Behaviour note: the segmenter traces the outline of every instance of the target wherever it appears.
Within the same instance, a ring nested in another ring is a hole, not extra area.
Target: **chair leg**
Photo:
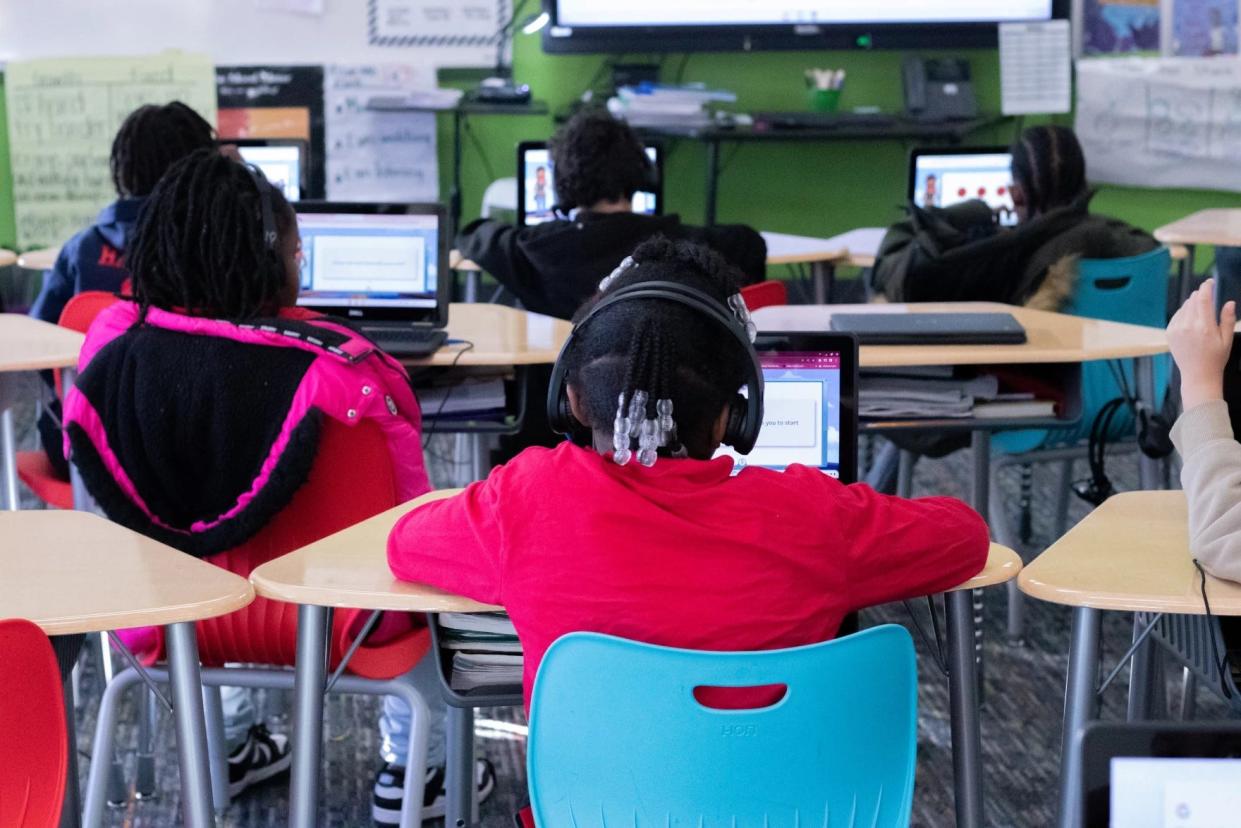
[[[1073,460],[1069,459],[1063,461],[1059,464],[1058,485],[1057,489],[1054,534],[1055,539],[1062,537],[1067,531],[1069,505],[1072,491],[1072,476]]]
[[[84,811],[82,822],[83,828],[98,828],[102,822],[112,758],[115,752],[115,733],[120,704],[125,691],[141,679],[133,669],[127,669],[113,677],[102,695],[97,719],[88,779],[83,803]]]
[[[1031,542],[1033,534],[1032,500],[1033,494],[1033,464],[1025,463],[1020,466],[1020,494],[1019,499],[1020,519],[1018,533],[1021,543],[1028,546]]]
[[[999,476],[1005,464],[995,464],[991,471],[988,521],[997,542],[1020,553],[1021,545],[1014,535],[1013,528],[1008,518],[999,486]],[[1013,580],[1007,584],[1007,633],[1010,641],[1019,641],[1024,635],[1024,597]]]
[[[911,496],[913,484],[913,473],[918,457],[915,453],[901,449],[899,456],[899,462],[897,478],[897,488],[896,495],[907,498]]]
[[[399,697],[409,706],[411,720],[405,769],[402,810],[399,823],[402,828],[418,828],[422,821],[421,811],[423,802],[430,717],[428,706],[422,696],[414,687],[393,681],[392,685],[400,687]]]
[[[1196,715],[1196,696],[1197,684],[1196,675],[1186,666],[1183,670],[1182,687],[1182,694],[1180,710],[1180,721],[1191,721]]]
[[[898,468],[900,461],[900,448],[889,442],[885,442],[879,449],[868,465],[867,471],[864,481],[876,491],[883,493],[891,493],[896,491]],[[872,443],[878,438],[871,437]]]
[[[227,754],[224,730],[224,718],[221,691],[220,686],[203,686],[203,696],[213,808],[219,814],[228,809],[230,799]]]
[[[157,730],[158,710],[153,691],[144,687],[141,692],[139,710],[138,744],[136,762],[135,797],[140,800],[151,799],[156,796],[155,752],[155,739]]]

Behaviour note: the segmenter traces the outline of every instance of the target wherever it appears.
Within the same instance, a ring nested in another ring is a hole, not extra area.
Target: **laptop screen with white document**
[[[856,367],[858,346],[852,337],[834,334],[792,333],[760,336],[756,344],[764,379],[764,422],[754,449],[744,458],[725,446],[716,454],[733,456],[738,471],[748,465],[780,470],[795,464],[816,468],[849,484],[856,480],[857,428]]]
[[[302,252],[299,304],[334,315],[358,319],[435,322],[447,316],[446,257],[442,208],[437,205],[398,212],[356,212],[330,205],[297,205]]]

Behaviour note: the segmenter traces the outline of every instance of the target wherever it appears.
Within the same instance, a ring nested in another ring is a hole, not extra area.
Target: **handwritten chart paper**
[[[390,64],[352,66],[326,66],[324,85],[327,153],[326,172],[328,199],[340,201],[437,201],[439,193],[438,166],[436,151],[436,121],[434,113],[379,111],[366,109],[369,99],[375,96],[408,94],[415,85],[418,74],[413,67]]]
[[[108,167],[112,140],[125,117],[139,105],[182,100],[214,125],[216,118],[215,74],[207,55],[168,53],[157,56],[77,59],[51,59],[9,62],[5,74],[18,246],[24,248],[59,245],[94,221],[99,210],[117,197]]]
[[[1148,187],[1188,187],[1221,190],[1241,190],[1241,59],[1233,57],[1207,58],[1137,58],[1081,60],[1077,63],[1078,93],[1075,128],[1085,150],[1091,181]]]
[[[368,13],[369,41],[375,46],[414,47],[448,47],[496,45],[500,39],[500,32],[509,18],[509,0],[369,0]]]

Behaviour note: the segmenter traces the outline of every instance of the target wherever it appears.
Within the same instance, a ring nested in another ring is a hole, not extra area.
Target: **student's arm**
[[[487,480],[474,483],[458,496],[431,502],[412,511],[400,519],[390,535],[388,543],[388,559],[391,571],[398,579],[429,584],[484,603],[502,604],[503,540],[499,512],[499,491],[504,469],[496,469]]]
[[[76,264],[69,252],[73,245],[67,245],[60,251],[52,270],[45,272],[43,286],[30,311],[31,316],[52,324],[57,324],[65,306],[75,294],[78,276]]]
[[[847,588],[850,604],[856,609],[897,600],[934,594],[956,587],[979,572],[986,563],[990,545],[988,528],[982,518],[965,503],[949,497],[903,498],[880,494],[864,484],[836,485],[830,495],[834,500],[832,517],[846,516],[846,524],[831,531],[845,547],[849,576]]]
[[[541,306],[540,298],[545,296],[546,291],[538,274],[520,247],[523,229],[506,223],[487,219],[480,219],[466,226],[456,239],[457,248],[463,257],[474,262],[512,292],[527,306]]]
[[[1223,398],[1223,374],[1232,344],[1237,311],[1231,302],[1226,305],[1220,319],[1216,321],[1212,283],[1208,281],[1190,297],[1169,323],[1168,342],[1180,371],[1184,412],[1172,429],[1172,438],[1183,460],[1181,477],[1189,508],[1190,550],[1207,571],[1218,577],[1241,581],[1241,446],[1234,438],[1227,406]]]

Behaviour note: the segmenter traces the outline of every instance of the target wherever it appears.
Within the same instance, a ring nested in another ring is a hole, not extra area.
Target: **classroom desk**
[[[454,303],[450,305],[447,329],[449,341],[430,357],[402,359],[403,364],[412,368],[441,367],[489,367],[524,366],[553,363],[573,326],[567,321],[506,306],[486,303]],[[474,347],[467,350],[465,343],[472,343]]]
[[[7,249],[0,249],[0,268],[12,266],[17,263],[18,257],[16,253]]]
[[[28,251],[17,256],[16,265],[21,268],[39,271],[50,270],[54,265],[59,253],[59,248],[48,248],[38,250]]]
[[[1195,253],[1197,245],[1230,246],[1241,246],[1241,209],[1207,209],[1192,214],[1155,230],[1154,238],[1173,249],[1175,259],[1180,251],[1180,284],[1178,292],[1182,302],[1193,282]]]
[[[1101,611],[1185,614],[1204,614],[1201,582],[1188,547],[1187,505],[1183,491],[1144,491],[1114,495],[1028,565],[1017,580],[1020,590],[1034,598],[1074,608],[1068,663],[1060,788],[1060,827],[1077,826],[1080,808],[1076,791],[1083,765],[1078,734],[1098,713],[1099,652]],[[1213,614],[1223,616],[1241,616],[1241,585],[1207,577],[1207,592]],[[1140,649],[1134,654],[1130,683],[1130,718],[1141,717],[1146,711],[1146,685]]]
[[[390,510],[255,569],[250,578],[258,595],[299,604],[299,654],[314,653],[313,657],[299,657],[296,666],[298,687],[322,689],[326,678],[325,640],[320,632],[326,629],[332,607],[433,612],[476,612],[502,609],[451,594],[431,586],[398,581],[390,572],[386,559],[387,537],[399,518],[421,504],[455,495],[457,490],[440,490]],[[977,785],[981,752],[978,724],[973,626],[954,624],[950,618],[949,635],[954,756],[959,804],[976,799],[976,809],[968,819],[958,814],[958,825],[981,825],[981,789]],[[295,711],[290,826],[315,825],[322,730],[322,692],[303,694],[300,688],[297,697],[313,703]],[[445,825],[467,825],[470,802],[473,750],[450,742],[448,769],[449,801]],[[1020,558],[1013,551],[993,543],[985,569],[949,594],[968,596],[972,590],[1009,581],[1021,570]],[[472,711],[449,707],[450,718],[468,717],[467,723],[450,724],[449,732],[472,733]]]
[[[0,617],[29,619],[51,637],[150,625],[165,626],[181,781],[184,822],[191,826],[214,826],[196,636],[193,622],[238,610],[253,601],[253,589],[244,579],[130,531],[93,514],[76,511],[21,511],[0,513]],[[65,678],[70,764],[63,824],[76,822],[78,811],[77,753],[71,679]],[[104,759],[92,762],[92,774],[106,773],[110,763]],[[86,814],[88,824],[97,824],[100,814]]]
[[[84,338],[83,334],[22,315],[5,313],[0,315],[0,374],[60,368],[66,388],[72,384],[74,370]],[[0,415],[0,473],[3,477],[6,509],[15,510],[19,508],[15,437],[12,410],[6,408]]]
[[[767,231],[760,232],[767,245],[767,265],[810,264],[815,294],[815,302],[822,304],[830,300],[835,267],[842,265],[872,268],[885,232],[885,228],[859,228],[826,239]],[[450,251],[449,263],[452,270],[472,274],[483,272],[480,266],[461,255],[459,250]]]

